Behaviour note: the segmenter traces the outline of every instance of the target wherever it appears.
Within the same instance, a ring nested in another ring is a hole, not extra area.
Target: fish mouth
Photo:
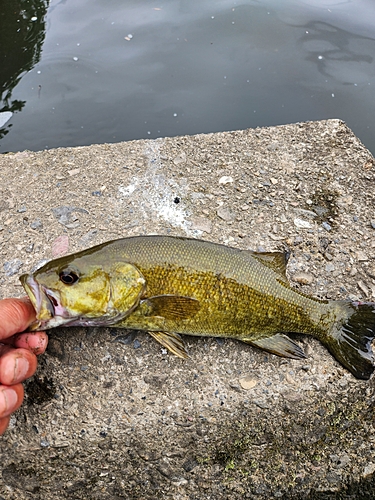
[[[121,321],[137,307],[138,301],[127,312],[109,311],[109,315],[103,315],[99,317],[88,317],[71,314],[61,303],[60,293],[56,290],[52,290],[40,284],[32,275],[24,274],[19,278],[36,312],[36,319],[28,328],[29,331],[45,330],[61,326],[111,326]]]
[[[58,292],[50,290],[38,283],[32,275],[23,274],[20,278],[22,284],[36,312],[36,320],[27,328],[32,331],[49,329],[63,324],[72,319],[67,310],[62,306]]]

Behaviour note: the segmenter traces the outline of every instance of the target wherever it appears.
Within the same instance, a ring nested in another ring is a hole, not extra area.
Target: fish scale
[[[182,321],[178,326],[178,332],[198,335],[204,333],[208,335],[243,337],[248,338],[249,334],[259,337],[279,332],[319,333],[318,323],[313,320],[329,313],[330,307],[327,301],[312,300],[280,281],[281,276],[269,267],[264,266],[254,258],[255,253],[242,251],[221,245],[196,240],[160,237],[144,238],[129,238],[125,250],[126,260],[138,266],[146,280],[148,297],[163,294],[190,296],[202,302],[201,312],[193,318]],[[123,322],[124,327],[132,328],[132,315]],[[168,323],[168,328],[176,330],[176,325]]]
[[[87,250],[51,261],[31,275],[24,275],[20,278],[37,312],[37,320],[33,329],[80,325],[91,326],[110,325],[124,328],[145,330],[164,346],[182,358],[188,356],[180,334],[234,338],[279,355],[298,359],[306,357],[300,346],[284,334],[291,333],[309,334],[320,340],[338,360],[358,378],[369,378],[374,369],[371,342],[374,337],[375,322],[374,303],[362,304],[343,301],[322,300],[308,296],[290,287],[285,274],[287,255],[282,253],[258,253],[200,240],[166,236],[139,236],[107,242]]]

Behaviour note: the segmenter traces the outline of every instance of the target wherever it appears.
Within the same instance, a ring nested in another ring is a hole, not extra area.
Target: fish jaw
[[[98,326],[107,327],[118,323],[131,313],[139,304],[139,298],[127,311],[118,311],[109,307],[108,314],[97,317],[89,317],[72,313],[66,308],[62,304],[60,292],[56,290],[52,290],[38,282],[32,275],[24,274],[19,278],[36,312],[36,320],[27,328],[31,331],[52,329],[61,326],[83,326],[87,327]],[[140,283],[143,291],[144,279]]]
[[[23,274],[20,278],[20,280],[36,312],[36,320],[29,326],[29,330],[33,331],[40,330],[45,330],[59,326],[70,322],[75,319],[69,313],[61,304],[59,293],[48,289],[37,282],[32,275]]]

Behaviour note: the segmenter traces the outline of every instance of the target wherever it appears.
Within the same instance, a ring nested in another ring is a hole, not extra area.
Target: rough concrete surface
[[[133,334],[109,328],[73,328],[51,331],[49,350],[41,359],[37,375],[26,384],[26,402],[12,419],[10,429],[0,440],[1,466],[0,497],[6,499],[168,499],[187,500],[260,498],[373,498],[375,494],[375,382],[355,380],[316,340],[301,336],[296,337],[310,357],[303,362],[279,358],[232,340],[185,337],[191,357],[187,362],[172,356],[144,332]],[[372,156],[341,120],[332,120],[233,132],[0,155],[0,280],[2,297],[24,295],[17,276],[44,259],[119,237],[154,233],[192,236],[243,248],[276,250],[288,247],[292,253],[287,272],[294,286],[314,296],[342,299],[373,300],[375,296],[375,223],[374,198],[375,164]]]

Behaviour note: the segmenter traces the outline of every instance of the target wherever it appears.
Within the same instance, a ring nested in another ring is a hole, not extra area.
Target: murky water
[[[375,1],[371,0],[161,0],[0,0],[0,152],[70,146],[144,138],[200,133],[329,118],[342,118],[368,147],[375,154]]]

